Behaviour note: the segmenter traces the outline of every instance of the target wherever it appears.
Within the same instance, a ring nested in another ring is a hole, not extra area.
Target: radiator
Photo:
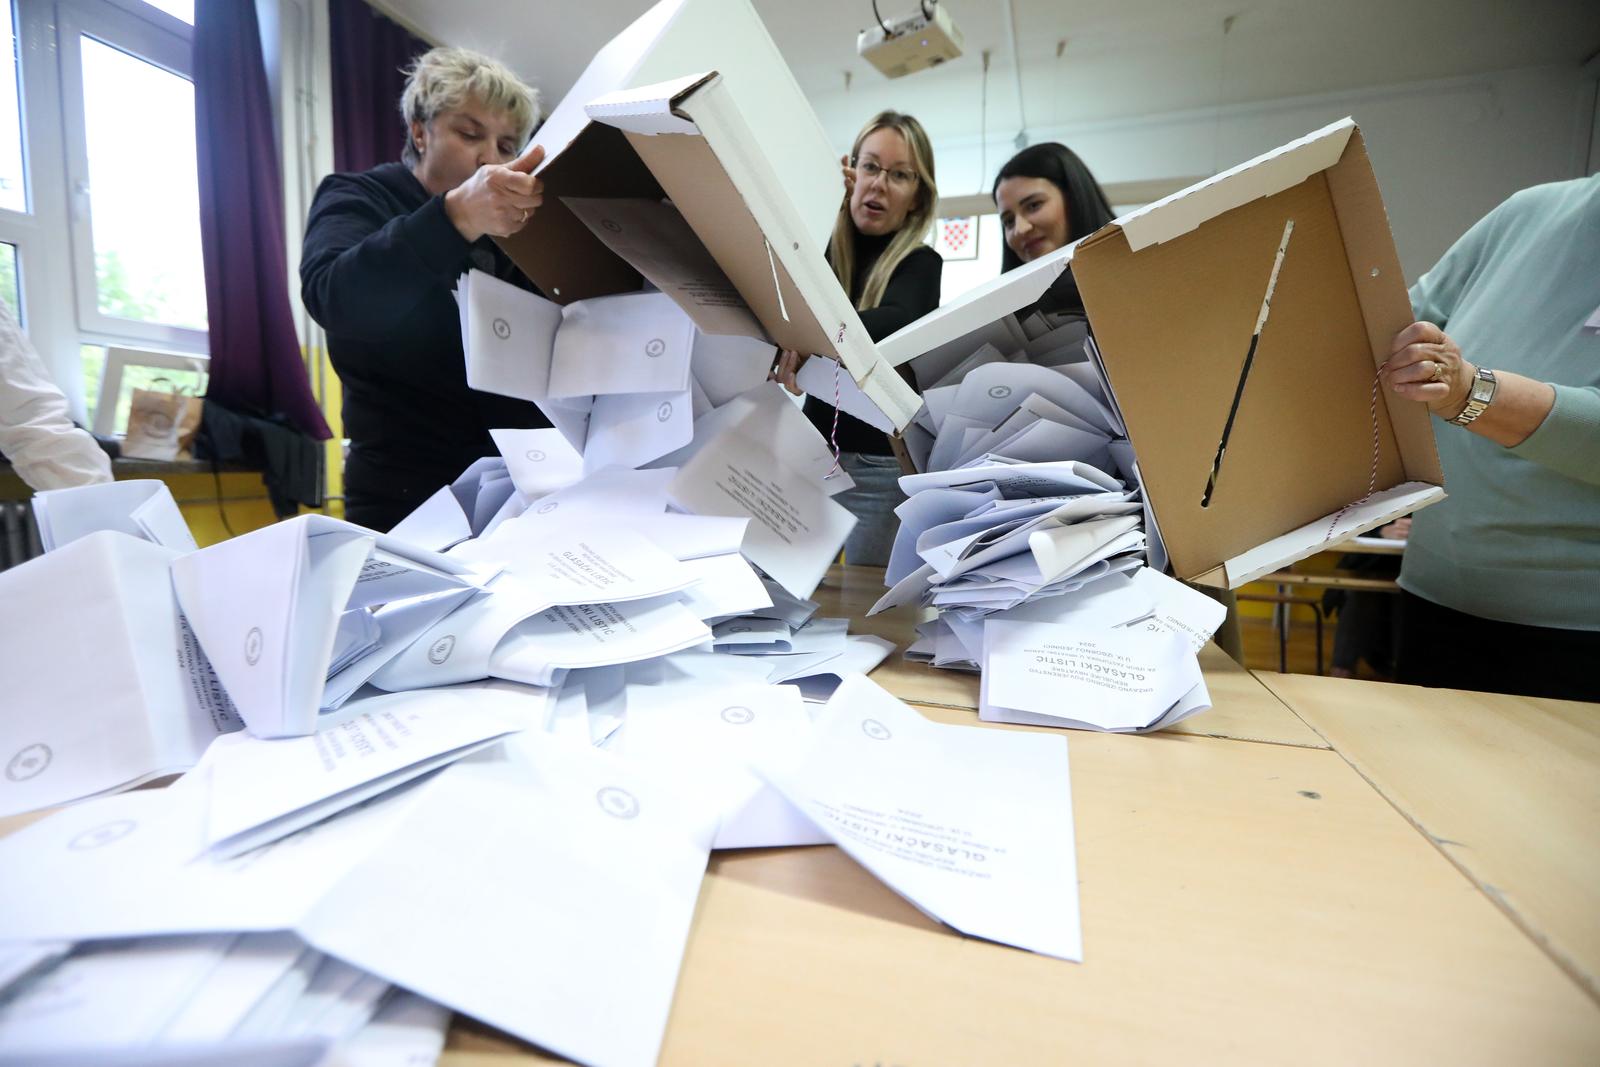
[[[42,554],[42,548],[30,503],[25,500],[0,501],[0,572]]]

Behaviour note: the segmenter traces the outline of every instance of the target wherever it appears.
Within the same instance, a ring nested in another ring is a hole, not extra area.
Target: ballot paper
[[[538,498],[578,482],[584,474],[584,458],[566,439],[558,429],[491,429],[490,434],[503,458],[515,489],[531,499]]]
[[[616,751],[625,759],[653,769],[658,776],[676,783],[686,802],[708,811],[719,824],[713,847],[717,849],[822,844],[830,839],[755,773],[755,765],[783,764],[805,750],[813,739],[813,726],[798,690],[791,686],[745,684],[701,687],[697,693],[648,700],[649,689],[636,689],[628,705],[627,721]]]
[[[489,665],[492,676],[535,685],[550,685],[562,670],[614,665],[662,656],[710,641],[712,631],[693,613],[671,596],[652,600],[556,606],[520,622],[496,645]]]
[[[987,721],[1019,721],[1113,731],[1135,731],[1149,728],[1160,722],[1203,681],[1190,639],[1161,625],[1132,628],[1092,628],[1068,624],[991,620],[984,624],[983,675],[980,692],[980,717]]]
[[[239,854],[281,837],[482,748],[518,728],[492,713],[494,694],[445,688],[376,695],[353,703],[321,723],[313,736],[264,741],[242,732],[218,738],[207,751],[195,773],[209,773],[209,813],[204,846],[219,858]]]
[[[684,590],[680,596],[684,606],[703,621],[743,615],[753,611],[771,609],[773,600],[759,576],[738,551],[686,561],[684,565],[696,579],[695,583]]]
[[[113,530],[90,534],[0,574],[0,675],[7,687],[0,727],[0,816],[64,803],[189,769],[218,734],[242,728],[243,724],[201,648],[179,612],[167,571],[179,552]]]
[[[808,598],[838,554],[857,520],[850,512],[829,498],[817,481],[787,464],[772,448],[771,438],[756,434],[756,427],[743,422],[721,432],[682,467],[670,486],[675,507],[694,514],[746,517],[752,520],[741,548],[747,558],[796,597]]]
[[[869,635],[849,635],[841,652],[820,662],[788,670],[783,680],[795,683],[806,702],[822,703],[829,699],[846,678],[858,674],[867,675],[896,650],[895,644],[883,638]]]
[[[624,1065],[653,1063],[662,1035],[713,829],[677,798],[675,791],[605,754],[523,747],[516,762],[459,763],[418,784],[233,861],[184,860],[203,824],[204,811],[161,793],[132,793],[65,810],[0,842],[4,865],[23,864],[32,873],[25,885],[10,879],[0,890],[0,937],[15,938],[22,930],[69,929],[74,940],[224,933],[242,930],[292,930],[341,966],[315,964],[300,991],[257,1027],[294,1025],[314,1032],[348,1017],[347,994],[371,1000],[372,984],[350,977],[355,970],[408,989],[580,1062]],[[495,944],[498,950],[466,967],[452,966],[464,944]],[[627,1025],[618,1025],[618,1005],[626,1005]]]
[[[475,586],[390,603],[371,612],[371,617],[380,632],[375,648],[330,675],[323,691],[321,710],[327,712],[337,710],[391,661],[401,654],[439,621],[481,593]]]
[[[260,737],[297,736],[314,732],[323,700],[339,622],[344,612],[472,586],[469,569],[458,561],[355,525],[316,514],[284,521],[175,559],[171,566],[172,584],[187,620],[250,731]]]
[[[655,466],[682,466],[728,430],[737,430],[760,440],[789,467],[815,481],[828,496],[837,495],[855,484],[837,463],[831,444],[816,429],[783,387],[772,381],[765,381],[697,419],[690,444],[653,462]]]
[[[964,933],[1064,959],[1082,961],[1068,750],[1064,737],[933,724],[863,677],[847,678],[822,711],[816,725],[817,742],[795,766],[763,766],[762,775],[854,859],[922,911]]]
[[[462,683],[492,676],[544,685],[554,678],[548,671],[567,666],[594,666],[602,663],[573,662],[534,672],[528,661],[537,654],[527,637],[512,637],[523,622],[542,634],[540,617],[565,618],[571,608],[672,597],[697,581],[697,574],[641,535],[596,521],[566,527],[524,519],[506,524],[492,536],[457,547],[458,558],[470,546],[473,554],[512,562],[470,602],[438,620],[372,677],[372,685],[391,691]],[[610,640],[602,630],[569,629],[562,623],[564,635],[580,639],[578,649],[561,640],[551,649],[582,660],[583,640],[598,650]],[[672,620],[681,624],[685,615],[693,620],[691,645],[710,633],[691,613],[681,610]],[[617,651],[625,662],[639,646],[639,634]],[[661,612],[651,618],[663,621],[669,613]],[[518,673],[501,673],[501,666]]]
[[[43,550],[47,553],[89,534],[103,530],[114,530],[179,551],[192,551],[197,547],[190,530],[166,484],[156,479],[137,479],[42,491],[35,494],[31,502]]]
[[[604,753],[521,745],[517,762],[497,765],[456,764],[428,782],[400,825],[329,891],[301,925],[307,939],[329,953],[444,1005],[581,1063],[648,1065],[656,1060],[706,862],[712,826],[683,805],[674,790]],[[496,950],[458,967],[462,945],[494,945]],[[428,922],[415,922],[419,901],[428,901]]]
[[[815,356],[805,362],[796,376],[796,382],[804,392],[825,400],[839,410],[888,434],[893,434],[896,430],[893,420],[884,414],[856,383],[850,372],[842,369],[837,361]]]

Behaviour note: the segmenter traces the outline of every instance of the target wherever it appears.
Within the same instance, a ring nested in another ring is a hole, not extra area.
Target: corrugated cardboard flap
[[[1420,482],[1407,482],[1383,491],[1339,514],[1325,516],[1283,534],[1228,560],[1224,567],[1195,578],[1198,583],[1236,588],[1319,552],[1332,548],[1350,538],[1393,521],[1445,498],[1445,491],[1441,486]]]
[[[675,109],[677,102],[695,89],[717,76],[715,72],[705,72],[653,85],[615,91],[586,104],[584,110],[590,119],[632,133],[651,135],[666,133],[698,133],[693,122],[677,113]]]
[[[632,147],[778,346],[839,359],[862,390],[899,428],[907,425],[920,405],[920,398],[883,360],[818,247],[812,246],[804,223],[754,139],[726,81],[713,72],[609,96],[594,113],[595,121],[620,126]],[[677,127],[663,121],[663,108],[669,104]]]
[[[1412,317],[1376,183],[1355,125],[1346,120],[1129,217],[1148,224],[1137,247],[1120,219],[1079,244],[1073,267],[1113,394],[1140,462],[1147,498],[1163,532],[1173,568],[1184,579],[1210,581],[1222,567],[1229,587],[1322,547],[1334,514],[1365,514],[1351,501],[1380,501],[1397,492],[1418,508],[1443,496],[1426,408],[1387,397],[1375,378],[1393,336]]]
[[[940,347],[984,330],[997,320],[1037,301],[1070,264],[1075,245],[1069,245],[1046,256],[1008,272],[965,293],[956,300],[933,311],[879,342],[879,350],[891,365],[898,366]],[[980,344],[975,341],[971,347],[975,350]]]
[[[1114,223],[1125,235],[1134,252],[1189,232],[1203,222],[1250,201],[1278,193],[1337,163],[1356,124],[1349,117],[1117,219]]]

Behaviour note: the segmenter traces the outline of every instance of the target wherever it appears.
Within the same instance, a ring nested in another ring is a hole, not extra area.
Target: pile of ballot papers
[[[49,552],[0,575],[0,669],[9,697],[0,725],[0,816],[66,805],[1,840],[0,1061],[345,1064],[429,1062],[452,1009],[586,1064],[649,1064],[658,1051],[710,850],[836,843],[917,907],[962,932],[1062,958],[1081,959],[1065,738],[934,725],[862,677],[894,649],[886,640],[853,634],[809,599],[856,520],[831,497],[851,485],[822,437],[767,374],[769,345],[701,334],[678,307],[649,293],[547,306],[541,298],[476,275],[462,282],[466,352],[475,381],[532,398],[551,415],[551,429],[493,431],[499,455],[480,459],[387,534],[308,514],[199,548],[165,485],[140,481],[53,491],[36,497]],[[551,320],[520,350],[505,346],[540,315]],[[166,790],[129,789],[177,773]]]
[[[886,576],[890,591],[872,610],[916,603],[937,609],[905,655],[940,667],[982,671],[980,714],[985,720],[1121,731],[1157,730],[1210,706],[1196,657],[1224,616],[1221,604],[1160,573],[1165,560],[1143,496],[1137,462],[1081,321],[1037,330],[1027,345],[1007,354],[988,343],[951,368],[928,390],[908,441],[920,472],[900,479],[907,499],[897,509],[900,522]]]

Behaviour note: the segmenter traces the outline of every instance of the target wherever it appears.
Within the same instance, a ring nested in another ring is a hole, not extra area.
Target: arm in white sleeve
[[[109,459],[90,434],[72,424],[65,395],[52,380],[41,359],[6,307],[0,304],[0,448],[24,482],[37,491],[112,481]]]

